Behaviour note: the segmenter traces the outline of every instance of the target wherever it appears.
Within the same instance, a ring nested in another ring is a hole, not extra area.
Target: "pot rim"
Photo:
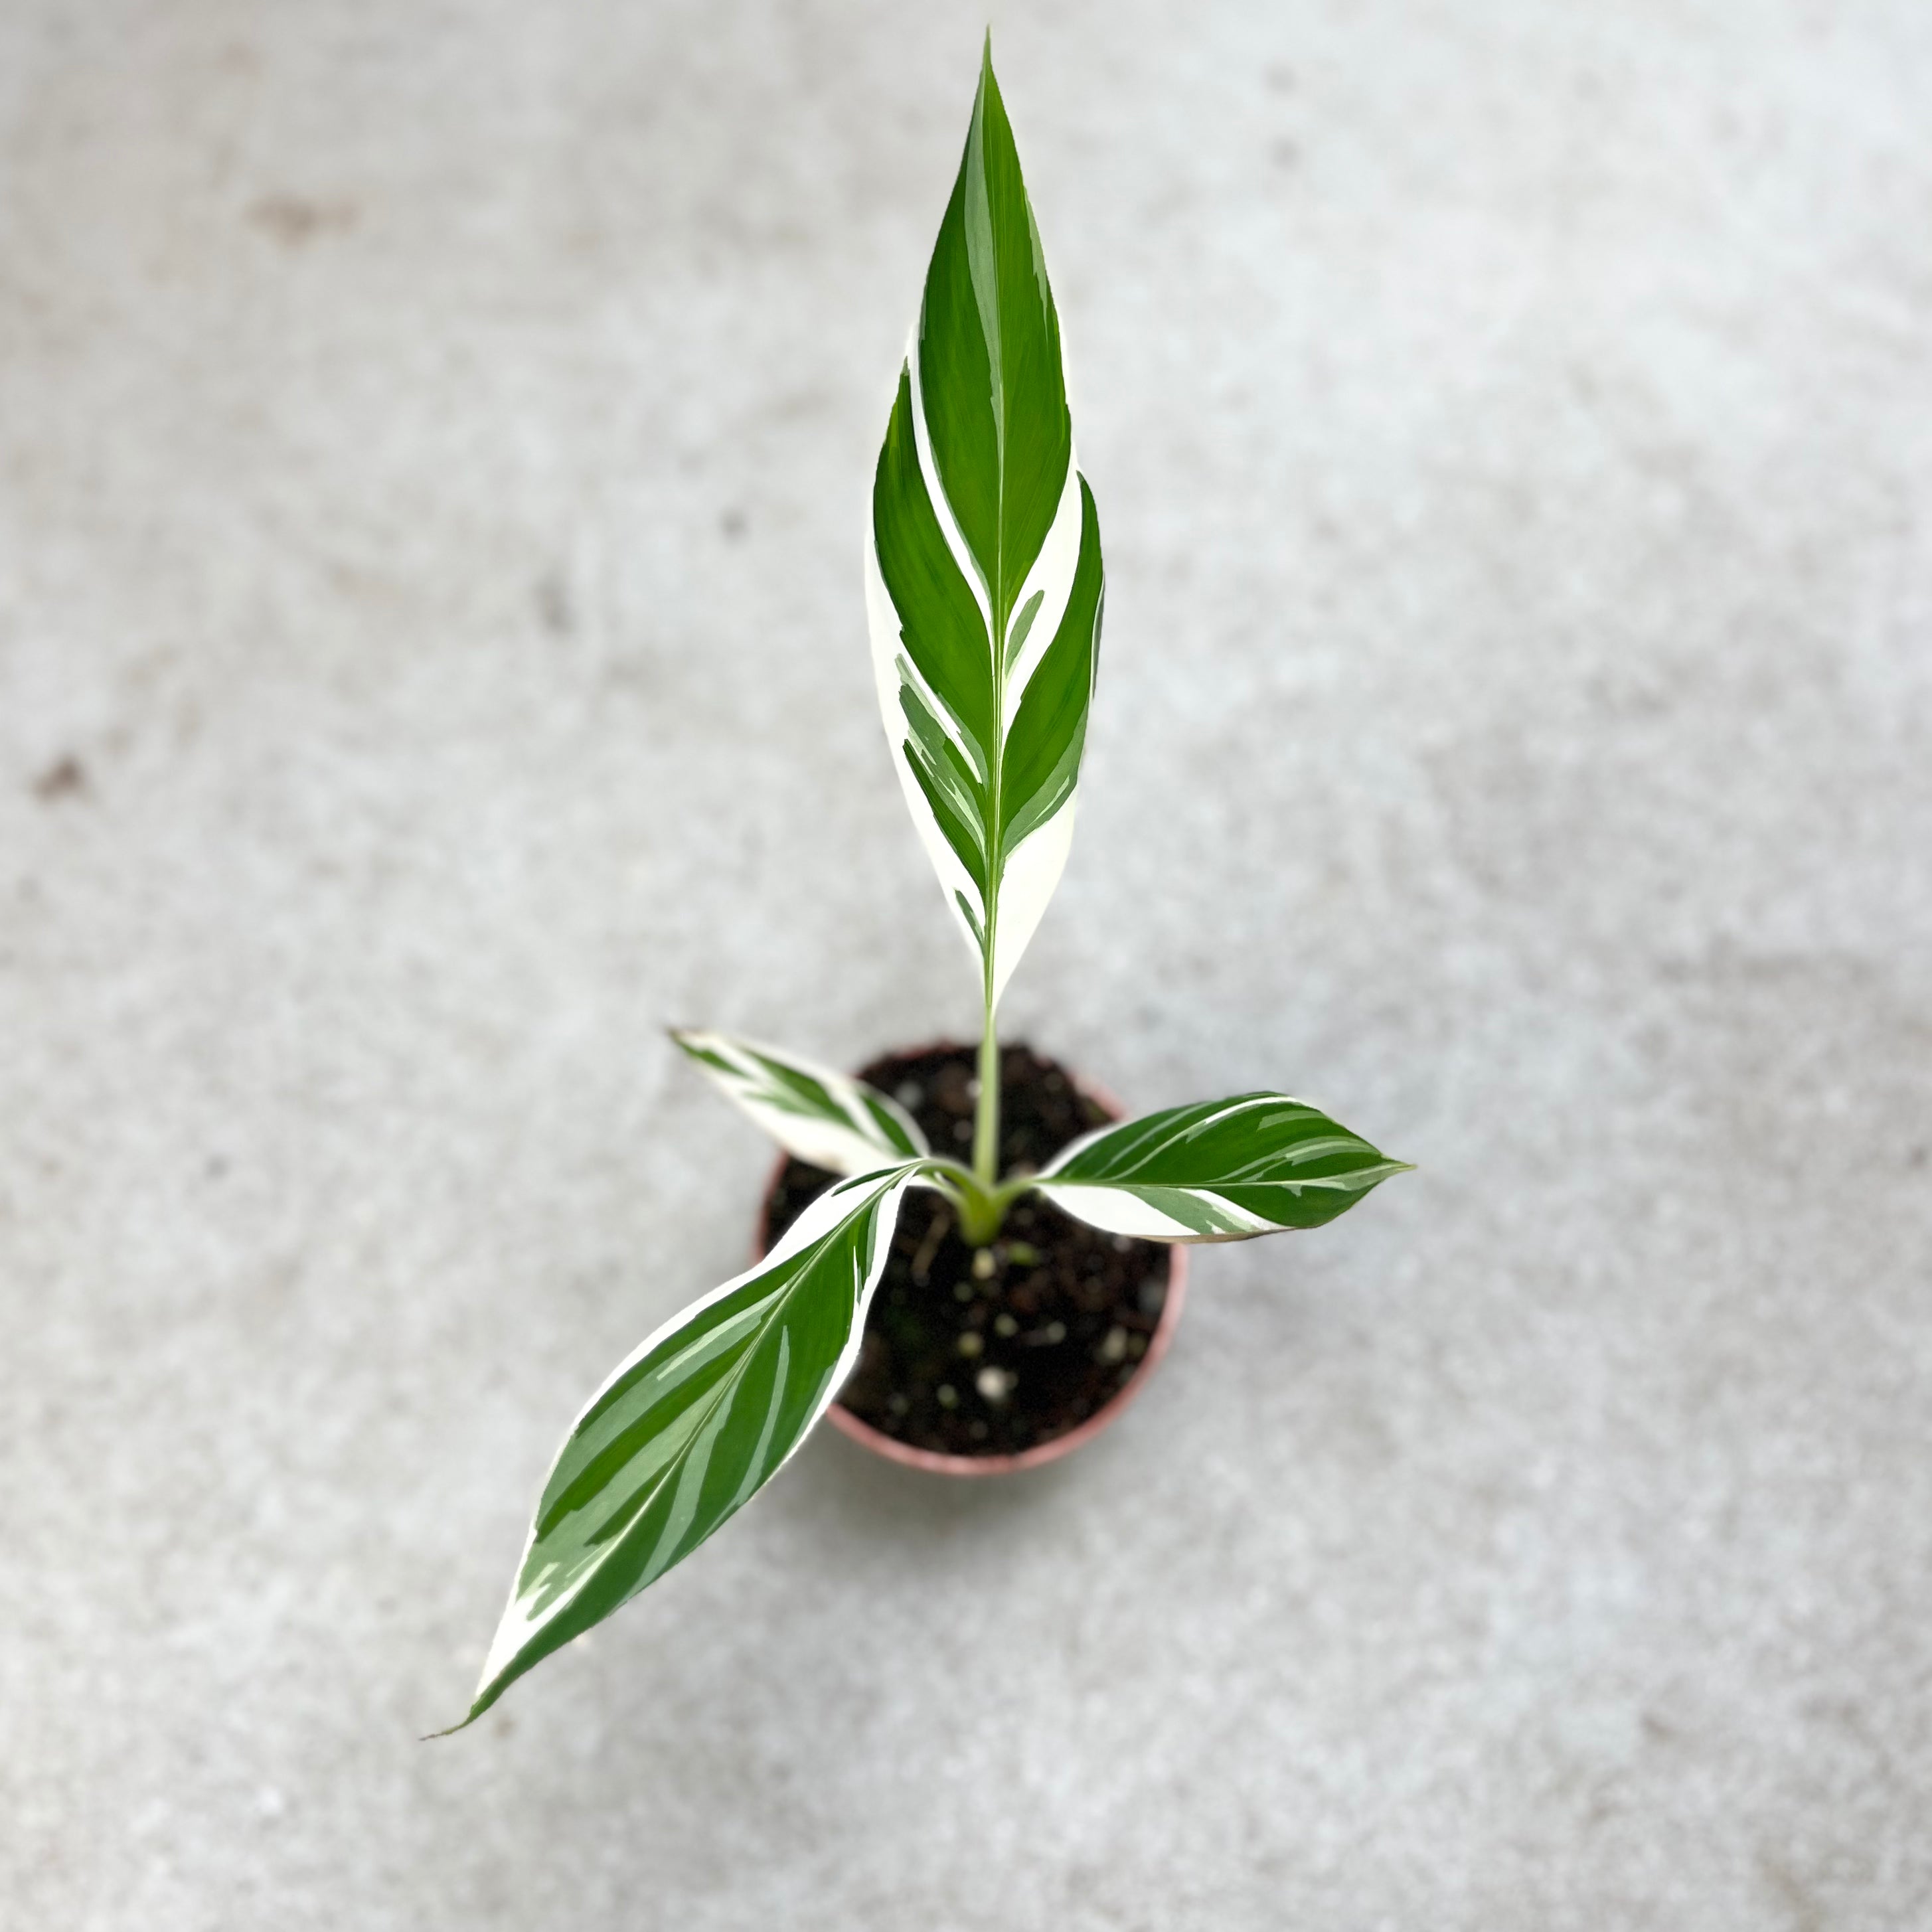
[[[1073,1428],[1021,1452],[977,1456],[920,1449],[888,1436],[855,1415],[836,1397],[824,1413],[833,1427],[854,1442],[887,1460],[938,1475],[970,1479],[1000,1475],[1042,1466],[1071,1454],[1112,1424],[1134,1400],[1167,1352],[1185,1302],[1188,1270],[1188,1250],[1184,1244],[1167,1244],[1169,1276],[1162,1312],[1136,1371],[1103,1405]],[[1103,1108],[1112,1121],[1126,1118],[1126,1109],[1106,1086],[1056,1062],[1072,1079],[1077,1090]],[[754,1237],[754,1261],[762,1258],[764,1213],[791,1157],[781,1150],[762,1197],[763,1205]],[[935,1053],[973,1052],[976,1049],[942,1040],[918,1046],[892,1050],[896,1057],[916,1058]]]

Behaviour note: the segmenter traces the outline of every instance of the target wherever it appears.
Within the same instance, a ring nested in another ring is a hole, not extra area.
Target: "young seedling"
[[[1030,1189],[1089,1226],[1119,1235],[1177,1244],[1238,1240],[1330,1221],[1402,1166],[1307,1104],[1271,1091],[1173,1108],[1088,1133],[1036,1172],[999,1173],[1000,1088],[997,1004],[1066,864],[1100,638],[1104,577],[1094,496],[1075,462],[1054,299],[989,50],[982,65],[962,165],[940,226],[874,476],[864,569],[880,705],[905,799],[978,969],[984,1016],[970,1164],[933,1150],[895,1099],[792,1054],[714,1033],[676,1033],[677,1045],[786,1150],[841,1178],[809,1204],[762,1260],[664,1323],[616,1369],[574,1421],[544,1490],[514,1585],[465,1724],[484,1712],[516,1678],[654,1581],[716,1530],[775,1474],[827,1409],[852,1368],[902,1198],[914,1186],[945,1196],[970,1244],[992,1243],[1011,1203]]]

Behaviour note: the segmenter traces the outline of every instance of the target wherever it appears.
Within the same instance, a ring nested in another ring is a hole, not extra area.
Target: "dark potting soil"
[[[1162,1245],[1101,1233],[1071,1219],[1036,1195],[1016,1202],[991,1248],[976,1251],[959,1238],[952,1210],[939,1194],[917,1187],[907,1194],[854,1372],[838,1399],[847,1409],[883,1433],[921,1449],[966,1456],[1016,1454],[1066,1433],[1102,1407],[1137,1373],[1166,1303],[1170,1255]],[[1060,1066],[1020,1045],[1003,1049],[1000,1172],[1041,1166],[1061,1148],[1109,1117]],[[861,1070],[860,1078],[896,1097],[918,1122],[934,1150],[969,1160],[977,1084],[976,1049],[947,1047],[920,1054],[884,1056]],[[835,1177],[795,1159],[788,1161],[767,1204],[764,1234],[768,1246]]]

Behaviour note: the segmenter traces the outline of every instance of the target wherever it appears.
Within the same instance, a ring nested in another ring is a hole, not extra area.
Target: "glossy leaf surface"
[[[658,1328],[604,1382],[574,1422],[547,1481],[512,1593],[465,1724],[485,1712],[517,1677],[647,1586],[709,1537],[776,1472],[823,1413],[851,1368],[908,1178],[902,1169],[841,1180],[812,1202],[767,1257]]]
[[[1260,1093],[1170,1109],[1100,1130],[1062,1151],[1038,1177],[1039,1191],[1066,1212],[1093,1226],[1138,1238],[1189,1243],[1244,1239],[1276,1231],[1315,1227],[1336,1218],[1389,1175],[1408,1170],[1314,1108],[1284,1094]]]
[[[874,1169],[884,1162],[916,1157],[928,1151],[924,1136],[911,1117],[897,1101],[860,1081],[774,1048],[713,1032],[673,1030],[671,1038],[760,1128],[796,1157],[832,1172],[850,1174]]]
[[[899,380],[874,482],[866,559],[868,619],[882,715],[908,807],[994,1000],[1037,925],[1066,862],[1097,655],[1104,583],[1094,497],[1076,465],[1062,368],[1058,320],[1012,134],[988,57],[983,64],[964,157],[928,267],[920,316]]]

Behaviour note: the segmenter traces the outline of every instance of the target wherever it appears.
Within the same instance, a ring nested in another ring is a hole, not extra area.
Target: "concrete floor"
[[[1009,1026],[1148,1106],[1271,1083],[1303,1091],[1421,1168],[1324,1233],[1205,1252],[1174,1352],[1129,1420],[1067,1466],[1002,1485],[944,1487],[822,1438],[718,1541],[455,1740],[416,1741],[463,1710],[550,1450],[587,1389],[661,1317],[739,1265],[766,1153],[662,1040],[672,1020],[749,1030],[844,1062],[972,1023],[972,982],[892,784],[869,689],[858,533],[892,374],[963,134],[982,14],[933,4],[8,0],[0,38],[0,1923],[60,1928],[835,1928],[1908,1930],[1932,1906],[1932,14],[1923,2],[1005,7],[996,44],[1057,284],[1111,571],[1106,652],[1072,867],[1010,1000]]]

